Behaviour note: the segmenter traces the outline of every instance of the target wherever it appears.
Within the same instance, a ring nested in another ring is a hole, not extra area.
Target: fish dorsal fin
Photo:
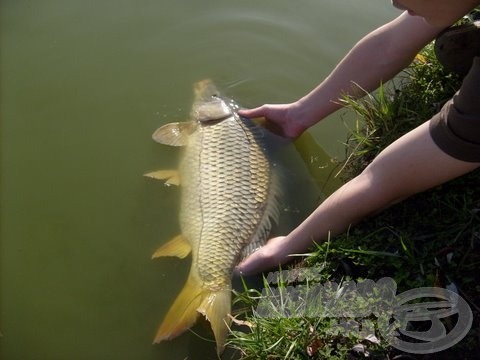
[[[267,242],[273,224],[278,224],[280,215],[280,209],[281,205],[279,200],[282,196],[282,188],[280,182],[280,177],[277,169],[273,169],[271,178],[269,196],[267,202],[267,207],[256,231],[249,244],[244,247],[239,258],[240,262],[250,255]]]
[[[159,143],[167,145],[176,146],[184,146],[187,144],[189,135],[195,130],[195,123],[191,121],[189,122],[182,122],[170,123],[163,126],[157,129],[152,136],[153,140]]]

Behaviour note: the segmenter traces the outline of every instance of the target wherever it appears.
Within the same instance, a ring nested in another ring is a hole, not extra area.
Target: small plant
[[[239,350],[242,359],[336,359],[372,357],[384,358],[381,341],[376,335],[376,320],[370,311],[375,305],[369,297],[358,296],[357,285],[347,281],[339,283],[322,283],[307,281],[291,283],[281,278],[273,286],[264,277],[264,288],[261,294],[247,289],[237,296],[237,304],[241,301],[243,309],[250,308],[253,316],[248,313],[237,314],[236,324],[247,327],[248,331],[235,330],[231,332],[231,346]],[[241,316],[246,316],[246,320],[237,320]]]

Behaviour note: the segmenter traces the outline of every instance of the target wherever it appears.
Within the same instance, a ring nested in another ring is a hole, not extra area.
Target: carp
[[[278,222],[281,188],[273,161],[267,150],[267,130],[248,119],[240,117],[237,113],[238,107],[232,100],[221,97],[212,81],[204,80],[194,85],[194,100],[190,115],[191,121],[166,124],[155,131],[152,137],[156,142],[167,145],[184,147],[178,170],[163,170],[147,173],[146,176],[166,181],[166,184],[180,185],[181,190],[180,211],[179,217],[181,233],[155,251],[153,258],[172,256],[184,258],[191,253],[192,263],[186,283],[166,315],[157,332],[154,343],[176,337],[192,326],[201,313],[209,321],[214,334],[219,355],[223,352],[231,320],[229,316],[231,309],[231,279],[234,268],[241,260],[266,242],[274,222]]]

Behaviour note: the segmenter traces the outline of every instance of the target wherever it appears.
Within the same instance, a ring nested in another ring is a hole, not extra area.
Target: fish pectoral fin
[[[191,272],[183,289],[177,297],[158,330],[153,343],[158,343],[164,340],[171,339],[181,334],[195,324],[199,314],[197,311],[198,306],[203,302],[203,292],[202,283],[197,276],[192,276]]]
[[[168,186],[173,185],[179,186],[180,184],[180,176],[178,171],[176,170],[157,170],[159,171],[155,171],[144,174],[144,176],[155,179],[160,180],[166,180],[164,184]]]
[[[191,250],[191,246],[183,235],[178,235],[168,242],[156,250],[152,256],[152,260],[160,257],[171,256],[175,256],[180,258],[184,258],[190,254]]]
[[[182,122],[170,123],[163,126],[157,129],[152,136],[153,140],[159,143],[167,145],[176,146],[184,146],[188,143],[188,138],[195,129],[195,123],[191,121],[187,122]]]
[[[231,289],[225,289],[217,292],[210,292],[204,297],[202,302],[197,310],[207,318],[211,325],[216,341],[218,357],[220,356],[224,350],[227,336],[231,322],[231,318],[229,316],[231,309]]]

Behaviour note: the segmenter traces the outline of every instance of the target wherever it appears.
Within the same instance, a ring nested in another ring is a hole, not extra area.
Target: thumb
[[[260,249],[259,249],[246,258],[246,259],[236,266],[234,270],[235,273],[241,275],[250,275],[258,273],[264,270],[265,264],[265,259],[262,255]]]
[[[271,239],[263,246],[258,249],[250,255],[235,268],[234,272],[241,275],[249,275],[257,273],[277,267],[280,264],[292,260],[288,258],[288,250],[286,247],[285,236],[278,236]]]

